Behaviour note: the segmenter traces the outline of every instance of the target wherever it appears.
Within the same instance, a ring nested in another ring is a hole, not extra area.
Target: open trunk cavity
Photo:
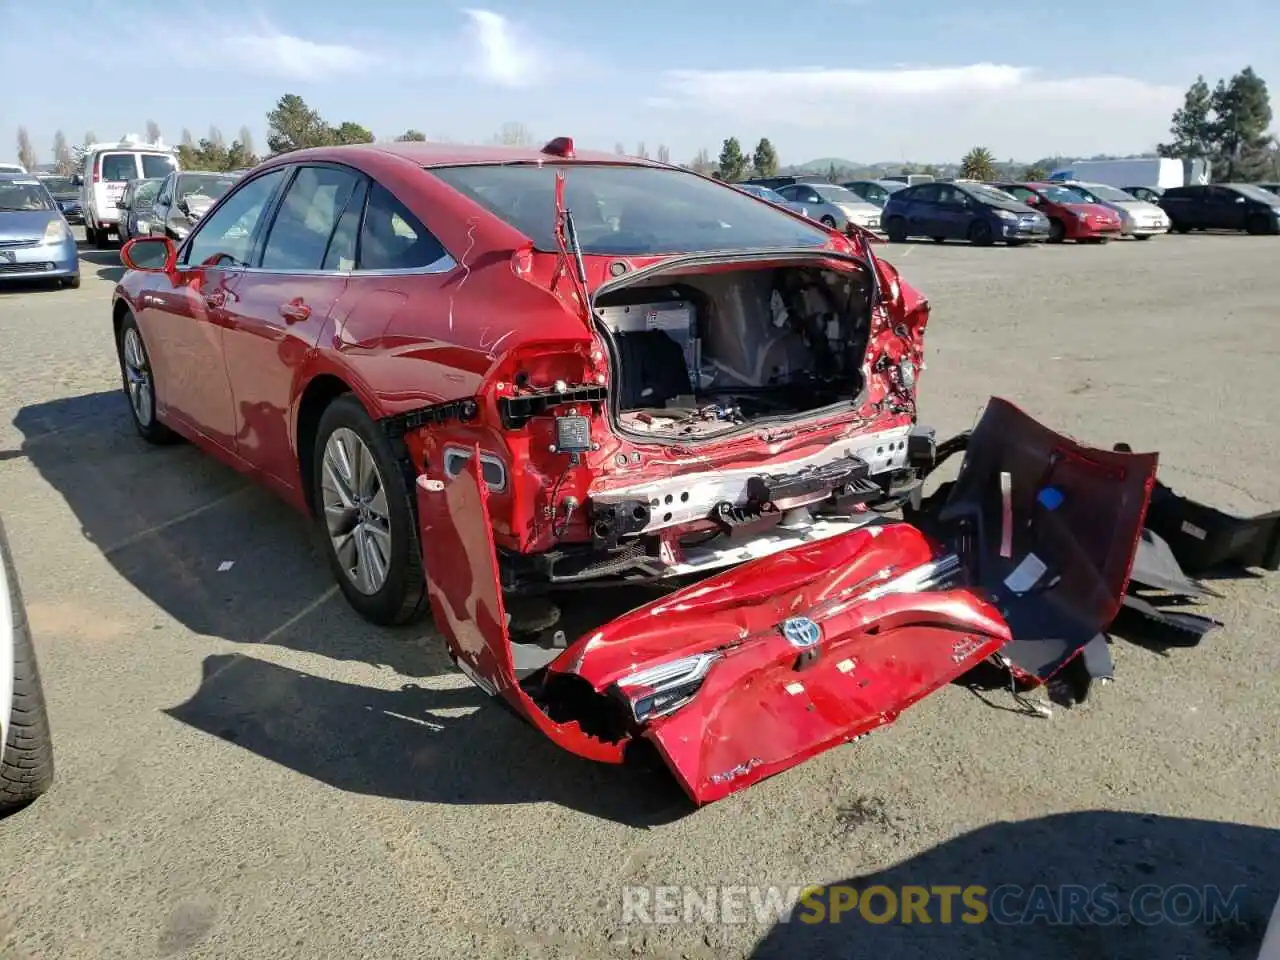
[[[760,421],[793,418],[842,404],[853,405],[865,387],[863,370],[868,338],[871,280],[863,268],[834,269],[827,260],[785,265],[703,265],[676,272],[637,277],[636,282],[611,286],[594,298],[595,317],[611,344],[614,362],[613,409],[619,428],[630,435],[687,441],[717,436]]]

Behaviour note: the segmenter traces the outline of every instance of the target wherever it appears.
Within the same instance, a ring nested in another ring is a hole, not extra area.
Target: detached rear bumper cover
[[[1166,612],[1133,592],[1142,583],[1189,597],[1209,594],[1177,564],[1182,557],[1274,564],[1280,515],[1241,521],[1159,491],[1155,455],[1089,448],[1049,430],[1003,400],[994,399],[971,435],[938,445],[939,456],[967,449],[958,479],[908,513],[912,522],[879,522],[743,564],[624,614],[579,637],[531,681],[520,682],[515,670],[483,482],[477,477],[477,456],[453,479],[418,477],[417,496],[432,610],[461,670],[564,748],[597,761],[621,763],[631,743],[651,741],[695,803],[708,803],[894,720],[903,709],[998,653],[1021,678],[1043,682],[1078,657],[1095,677],[1111,670],[1103,635],[1126,604],[1155,622],[1193,633],[1210,620]],[[1188,513],[1204,521],[1204,555],[1143,528],[1149,509],[1165,529]],[[551,706],[546,691],[573,689],[575,696]]]

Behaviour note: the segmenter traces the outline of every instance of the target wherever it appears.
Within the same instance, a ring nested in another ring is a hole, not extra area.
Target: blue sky
[[[263,149],[268,110],[283,92],[297,93],[332,123],[351,119],[388,138],[410,127],[458,141],[487,141],[505,121],[522,122],[539,138],[568,133],[582,146],[669,146],[674,160],[688,160],[702,146],[715,155],[723,138],[736,134],[748,150],[761,135],[771,137],[785,163],[835,155],[857,160],[955,160],[972,145],[987,145],[1000,159],[1148,150],[1167,133],[1169,116],[1198,72],[1214,80],[1250,64],[1280,92],[1280,5],[1250,0],[1081,0],[1042,6],[1033,0],[956,3],[952,0],[736,0],[668,0],[528,2],[409,0],[223,0],[175,5],[136,0],[60,0],[54,17],[30,0],[0,0],[0,158],[15,152],[16,127],[26,126],[42,159],[49,159],[55,129],[77,144],[90,129],[104,140],[143,130],[150,119],[175,143],[186,126],[199,138],[216,124],[229,141],[246,123]]]

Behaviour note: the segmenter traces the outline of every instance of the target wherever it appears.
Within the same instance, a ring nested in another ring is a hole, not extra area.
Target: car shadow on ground
[[[686,815],[694,808],[653,755],[639,753],[624,767],[586,761],[562,750],[471,685],[444,688],[408,683],[395,690],[377,689],[308,674],[246,655],[207,656],[199,689],[188,701],[164,711],[175,719],[340,790],[401,800],[450,804],[500,804],[549,802],[635,828],[659,825]]]
[[[96,274],[99,279],[114,283],[119,281],[127,270],[121,262],[118,250],[101,250],[81,245],[79,256],[82,261],[96,267]]]
[[[0,458],[25,457],[70,506],[88,539],[127,584],[194,635],[217,637],[246,646],[245,654],[206,657],[201,685],[189,701],[168,711],[174,718],[340,789],[394,798],[450,803],[556,802],[611,820],[638,825],[684,814],[691,808],[669,774],[644,757],[635,769],[588,763],[566,753],[459,677],[430,621],[392,630],[369,625],[343,601],[333,581],[320,540],[309,522],[266,491],[187,443],[153,448],[136,436],[122,391],[109,391],[26,406],[13,419],[23,438],[20,451],[0,451]],[[308,652],[337,661],[389,668],[403,678],[428,681],[391,691],[300,673],[252,656],[252,648],[270,646]]]
[[[814,900],[824,912],[803,905],[760,940],[752,960],[803,957],[849,960],[879,957],[930,959],[1033,956],[1041,960],[1129,960],[1140,957],[1194,960],[1255,960],[1280,886],[1280,830],[1228,823],[1110,811],[1086,811],[1054,815],[1027,821],[995,823],[957,837],[886,870],[837,882],[845,891],[825,893]],[[951,922],[943,922],[942,893],[928,896],[924,922],[918,910],[907,920],[901,910],[905,887],[931,889],[953,886]],[[894,829],[872,810],[846,811],[853,838],[859,829]],[[987,915],[984,921],[963,901],[963,889],[983,886]],[[886,893],[893,895],[900,910],[890,913]],[[830,907],[845,905],[832,923]],[[863,904],[861,894],[879,887]]]

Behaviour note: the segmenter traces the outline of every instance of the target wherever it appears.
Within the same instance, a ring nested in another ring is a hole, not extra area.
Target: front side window
[[[207,219],[203,220],[186,247],[184,262],[188,264],[238,266],[246,266],[250,256],[254,236],[267,204],[274,194],[285,174],[285,168],[272,170],[245,183],[233,194]]]
[[[375,183],[370,190],[359,245],[359,270],[403,270],[424,268],[441,260],[446,254],[444,247],[400,201],[383,186]]]
[[[288,271],[310,271],[322,269],[330,239],[359,181],[359,175],[351,170],[336,167],[302,166],[289,186],[272,224],[263,251],[261,268]]]
[[[474,165],[431,168],[429,172],[493,213],[530,239],[538,250],[555,251],[555,183],[557,171],[565,172],[565,204],[572,212],[583,254],[624,255],[671,254],[759,248],[819,248],[828,244],[829,236],[821,227],[810,225],[773,206],[754,202],[730,185],[710,181],[683,170],[622,164],[551,164],[519,163]]]

